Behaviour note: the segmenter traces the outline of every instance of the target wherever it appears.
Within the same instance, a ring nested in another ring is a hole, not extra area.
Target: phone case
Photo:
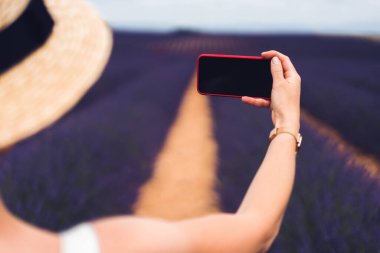
[[[199,86],[199,62],[202,57],[213,57],[230,58],[234,58],[253,59],[264,60],[264,58],[260,56],[252,56],[236,55],[216,54],[200,54],[197,59],[197,63],[196,67],[197,73],[197,90],[199,94],[206,95],[214,96],[229,97],[240,98],[243,96],[232,95],[222,94],[204,93],[200,91]],[[258,97],[266,100],[270,100],[270,98],[262,97]]]

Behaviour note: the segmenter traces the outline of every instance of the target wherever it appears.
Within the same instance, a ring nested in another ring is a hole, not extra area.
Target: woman
[[[65,253],[78,252],[88,253],[97,252],[109,253],[128,252],[208,252],[266,252],[277,235],[292,190],[295,172],[295,160],[300,141],[298,134],[300,125],[300,78],[288,57],[275,51],[261,53],[264,58],[271,59],[271,68],[273,79],[271,102],[257,98],[243,97],[241,101],[257,107],[271,108],[274,127],[267,153],[246,194],[237,212],[233,214],[222,213],[176,222],[128,216],[113,217],[96,221],[91,224],[82,224],[61,234],[56,234],[41,230],[23,222],[7,211],[0,201],[0,252],[50,252],[61,252]],[[55,0],[43,0],[19,1],[7,0],[8,3],[0,5],[0,100],[0,151],[12,145],[51,124],[71,108],[80,98],[100,74],[108,57],[111,43],[110,34],[107,28],[98,18],[92,8],[82,1],[74,0],[59,1]],[[94,35],[98,41],[93,42]]]

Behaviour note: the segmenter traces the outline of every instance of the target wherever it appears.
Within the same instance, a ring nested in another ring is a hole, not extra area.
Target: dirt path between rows
[[[166,140],[158,156],[154,166],[154,171],[150,180],[140,188],[139,197],[134,208],[135,214],[144,216],[157,217],[172,220],[176,220],[199,216],[219,211],[217,193],[215,192],[217,161],[217,145],[213,133],[213,121],[207,96],[200,96],[196,91],[196,80],[194,77],[190,82],[182,101],[176,118],[168,133]]]

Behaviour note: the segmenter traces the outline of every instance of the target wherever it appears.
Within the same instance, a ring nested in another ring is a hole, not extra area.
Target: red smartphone
[[[198,56],[197,65],[197,88],[199,93],[205,95],[236,97],[248,96],[262,98],[270,100],[273,81],[270,68],[270,61],[259,56],[245,56],[233,55],[211,54],[202,54]]]

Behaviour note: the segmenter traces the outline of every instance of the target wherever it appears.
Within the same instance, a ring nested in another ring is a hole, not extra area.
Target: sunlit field
[[[138,190],[151,176],[155,159],[161,149],[185,91],[194,73],[197,55],[201,53],[214,53],[256,55],[265,50],[276,49],[290,56],[302,78],[302,117],[301,128],[304,138],[303,146],[299,153],[295,186],[279,235],[270,251],[295,253],[320,252],[326,253],[347,252],[378,252],[380,248],[380,173],[379,169],[380,151],[380,112],[380,95],[379,72],[380,42],[361,37],[302,35],[212,35],[183,31],[165,34],[121,32],[115,32],[113,53],[104,74],[77,106],[56,124],[7,151],[0,163],[0,178],[2,197],[12,211],[29,222],[54,231],[62,230],[80,222],[117,214],[133,214],[133,206],[139,197]],[[213,97],[209,99],[213,118],[215,140],[218,146],[218,183],[215,187],[221,210],[231,212],[236,210],[266,151],[269,132],[272,128],[269,111],[242,104],[238,99]],[[371,159],[372,175],[369,171],[363,157]],[[329,128],[336,135],[326,135],[321,128]],[[317,123],[312,125],[305,115]]]

